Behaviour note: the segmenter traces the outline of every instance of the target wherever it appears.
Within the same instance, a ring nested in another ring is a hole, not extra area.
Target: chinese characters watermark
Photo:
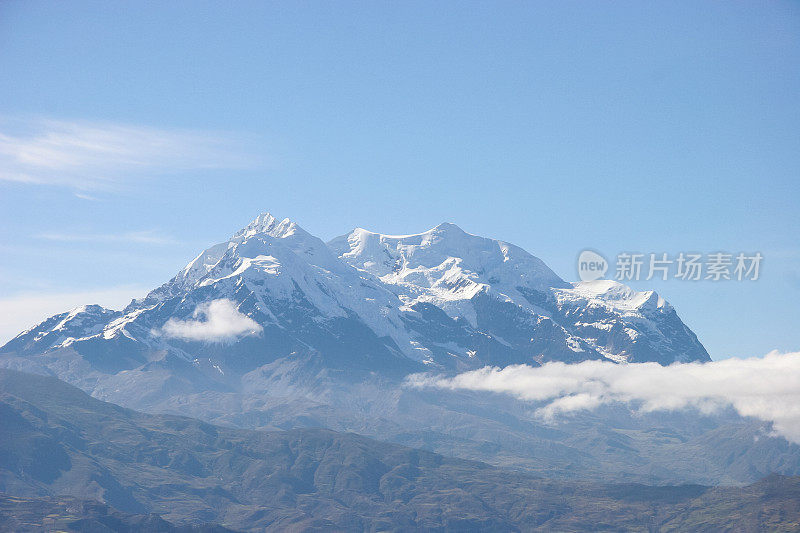
[[[736,253],[716,252],[707,254],[682,252],[672,255],[665,253],[634,253],[624,252],[617,255],[614,272],[614,277],[617,281],[662,280],[674,279],[690,281],[708,280],[713,281],[733,280],[738,281],[754,281],[759,279],[763,256],[760,252],[750,253]],[[609,269],[608,263],[603,256],[593,250],[584,250],[578,257],[578,274],[581,281],[591,281],[601,279]]]

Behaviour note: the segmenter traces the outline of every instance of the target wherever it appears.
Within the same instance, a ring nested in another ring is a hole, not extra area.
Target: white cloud
[[[239,312],[232,301],[228,299],[219,299],[204,304],[198,305],[193,314],[194,320],[183,320],[171,319],[162,327],[161,332],[164,336],[178,338],[191,341],[201,341],[218,342],[232,340],[241,335],[260,333],[263,328],[249,317]]]
[[[98,304],[111,309],[120,309],[129,303],[133,298],[140,297],[148,292],[148,288],[132,286],[123,286],[91,291],[86,291],[39,293],[26,293],[8,297],[0,298],[0,346],[21,332],[42,321],[54,315],[78,306],[88,304]]]
[[[240,136],[221,133],[147,127],[106,123],[76,122],[38,120],[17,125],[4,122],[0,127],[0,177],[0,181],[67,186],[83,191],[117,189],[125,182],[136,178],[189,170],[250,168],[259,164],[254,151],[245,147],[248,142]],[[84,194],[81,198],[95,198]]]
[[[124,243],[151,244],[156,244],[163,245],[177,243],[174,239],[160,234],[152,230],[127,232],[116,234],[91,234],[69,233],[48,233],[35,236],[38,239],[62,242]]]
[[[99,198],[83,193],[76,192],[74,195],[77,198],[89,201],[99,201]]]
[[[730,359],[706,363],[675,364],[665,367],[652,363],[618,365],[610,362],[590,361],[575,364],[549,363],[539,367],[516,365],[504,368],[488,367],[446,378],[423,374],[412,375],[406,380],[411,386],[486,391],[509,394],[524,400],[545,403],[535,411],[542,419],[551,420],[564,413],[595,408],[603,404],[614,402],[634,402],[641,411],[674,410],[692,407],[708,412],[731,405],[740,415],[753,417],[772,423],[773,431],[792,441],[800,444],[800,352],[783,354],[772,352],[762,358]]]

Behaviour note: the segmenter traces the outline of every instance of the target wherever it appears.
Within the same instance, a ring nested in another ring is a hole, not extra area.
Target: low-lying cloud
[[[652,362],[621,365],[608,362],[589,361],[576,364],[548,363],[540,367],[517,365],[504,368],[488,367],[460,374],[449,379],[428,374],[416,374],[408,377],[407,382],[410,386],[497,392],[512,395],[520,399],[545,403],[535,413],[544,420],[552,420],[562,414],[582,410],[588,410],[613,402],[635,403],[640,411],[675,410],[692,407],[707,413],[730,406],[743,416],[754,417],[771,423],[774,432],[796,443],[800,443],[800,352],[783,354],[773,351],[762,358],[730,359],[705,363],[675,364],[665,367]]]
[[[235,303],[228,299],[218,299],[197,306],[193,314],[194,319],[188,320],[178,320],[173,318],[166,322],[161,330],[161,334],[168,337],[191,341],[221,342],[233,340],[242,335],[257,334],[264,329],[251,318],[239,312],[236,308]]]

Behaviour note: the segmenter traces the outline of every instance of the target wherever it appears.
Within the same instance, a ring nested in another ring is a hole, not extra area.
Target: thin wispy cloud
[[[79,190],[85,199],[96,199],[84,191],[114,190],[131,180],[196,170],[253,168],[261,163],[260,159],[251,145],[253,141],[237,135],[214,132],[157,128],[122,124],[36,120],[21,124],[4,122],[0,126],[0,180],[31,184],[68,186]]]
[[[73,194],[77,198],[89,201],[99,201],[99,198],[98,198],[94,196],[83,193],[77,192]]]
[[[548,363],[540,367],[516,365],[503,368],[489,367],[460,374],[450,378],[421,374],[410,375],[406,382],[413,387],[430,387],[455,390],[488,391],[511,395],[523,400],[540,403],[535,413],[543,419],[551,421],[567,413],[593,409],[612,402],[630,403],[642,412],[696,408],[706,413],[731,406],[742,416],[754,417],[772,424],[774,432],[793,442],[800,443],[800,352],[783,354],[772,352],[762,358],[730,359],[706,363],[676,364],[664,367],[654,363],[619,365],[609,362],[589,361],[576,364]]]
[[[115,234],[110,233],[104,234],[57,233],[46,233],[34,236],[38,239],[59,242],[69,242],[116,243],[143,244],[150,244],[161,245],[174,244],[178,241],[170,237],[162,235],[155,231],[149,230],[145,231],[138,231]]]
[[[219,342],[229,341],[243,335],[260,333],[263,328],[251,318],[239,312],[236,308],[235,303],[228,299],[218,299],[198,306],[193,313],[193,319],[187,320],[179,320],[172,318],[163,326],[160,332],[163,336],[192,341]]]

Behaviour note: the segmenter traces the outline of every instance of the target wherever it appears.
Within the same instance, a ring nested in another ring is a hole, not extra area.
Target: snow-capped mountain
[[[424,344],[433,354],[432,363],[447,365],[448,355],[463,361],[463,355],[478,358],[478,364],[542,363],[549,360],[574,361],[605,358],[618,362],[656,361],[663,364],[709,360],[708,354],[691,331],[680,320],[672,307],[653,291],[637,292],[617,282],[605,280],[572,284],[565,282],[539,259],[513,244],[468,234],[453,224],[442,224],[422,234],[398,236],[376,234],[360,228],[327,243],[342,259],[358,269],[372,274],[399,296],[406,310],[417,311],[404,316],[410,330],[427,332]]]
[[[359,229],[326,244],[291,221],[263,214],[230,238],[203,251],[170,280],[118,312],[90,304],[53,317],[24,332],[0,348],[0,366],[59,377],[99,398],[143,411],[189,415],[212,422],[250,428],[323,427],[362,434],[472,459],[523,468],[549,475],[595,475],[627,480],[744,481],[751,476],[730,470],[717,445],[741,433],[738,443],[750,450],[763,425],[733,417],[696,424],[690,418],[623,416],[616,411],[574,419],[568,431],[542,425],[530,407],[509,398],[458,391],[429,391],[406,387],[407,374],[428,371],[444,375],[485,366],[607,359],[624,364],[638,362],[708,361],[709,355],[667,302],[652,292],[636,292],[616,282],[567,283],[533,255],[509,243],[468,234],[450,223],[419,234],[400,236],[383,235]],[[783,440],[762,438],[752,457],[765,457],[765,473],[794,453]],[[700,453],[706,466],[693,473],[682,465]]]
[[[119,312],[88,305],[53,317],[16,337],[0,349],[7,356],[23,356],[63,374],[90,371],[107,375],[127,371],[145,372],[178,365],[223,383],[276,362],[313,357],[324,371],[343,371],[352,378],[363,372],[397,375],[425,368],[460,370],[488,365],[535,364],[553,360],[570,362],[605,358],[620,362],[656,361],[662,363],[709,360],[708,354],[669,304],[652,292],[636,292],[614,281],[568,284],[537,258],[513,244],[468,234],[453,224],[443,224],[421,234],[399,236],[382,235],[359,228],[326,244],[287,219],[280,221],[265,212],[225,242],[204,250],[172,279]]]

